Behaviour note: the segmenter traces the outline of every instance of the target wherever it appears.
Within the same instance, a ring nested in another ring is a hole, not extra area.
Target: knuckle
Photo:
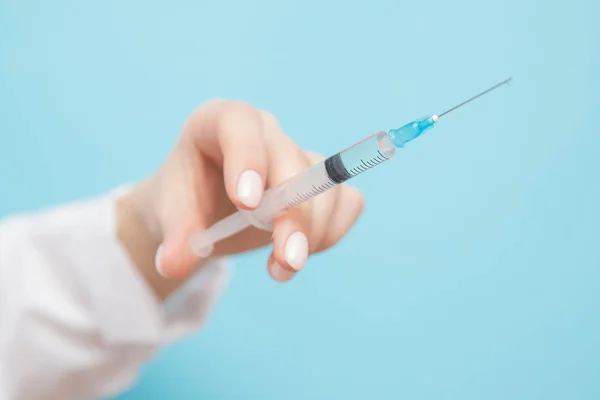
[[[257,116],[257,110],[252,106],[246,103],[239,101],[226,101],[221,104],[216,119],[218,128],[222,130],[227,130],[232,127],[233,124],[240,123],[237,121],[246,121],[255,119]]]
[[[220,98],[213,98],[200,105],[200,107],[210,107],[210,108],[224,105],[225,104],[230,101],[228,99]]]
[[[212,99],[195,107],[188,117],[184,125],[184,136],[195,136],[194,130],[199,130],[196,128],[205,126],[208,116],[212,116],[216,114],[221,108],[225,104],[227,104],[228,100],[222,99]],[[192,128],[195,127],[196,129]]]
[[[263,123],[267,131],[277,131],[281,128],[279,128],[279,124],[277,118],[270,112],[266,110],[260,110],[260,115]]]
[[[192,113],[192,117],[204,117],[207,115],[213,114],[217,112],[225,105],[230,101],[226,99],[214,98],[216,99],[211,99],[197,106]]]

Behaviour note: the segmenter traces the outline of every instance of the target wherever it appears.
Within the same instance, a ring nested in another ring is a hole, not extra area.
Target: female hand
[[[156,266],[163,277],[182,279],[189,275],[201,262],[190,248],[189,239],[193,232],[207,228],[220,219],[240,209],[254,209],[259,205],[264,191],[295,175],[322,159],[319,155],[304,152],[283,132],[272,115],[240,102],[219,100],[198,107],[185,123],[181,137],[164,164],[156,174],[135,189],[130,196],[129,204],[135,206],[136,213],[158,249],[156,256]],[[345,185],[341,185],[295,208],[288,210],[273,222],[273,232],[265,232],[252,227],[215,245],[213,256],[231,255],[255,249],[273,242],[273,250],[266,264],[270,274],[278,283],[287,281],[303,268],[309,256],[332,247],[344,236],[356,221],[363,208],[363,198],[356,189]]]

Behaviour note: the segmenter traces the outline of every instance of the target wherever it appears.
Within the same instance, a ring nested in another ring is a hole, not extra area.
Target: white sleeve
[[[116,236],[114,199],[118,192],[95,200],[72,204],[33,215],[15,216],[0,222],[0,400],[57,399],[93,399],[120,393],[134,382],[140,368],[160,347],[197,329],[206,319],[227,278],[227,268],[223,260],[214,260],[200,270],[183,288],[164,304],[158,301],[130,261]]]

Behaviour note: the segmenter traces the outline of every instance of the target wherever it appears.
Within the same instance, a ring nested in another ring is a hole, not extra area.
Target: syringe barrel
[[[234,214],[219,221],[206,231],[196,234],[192,240],[194,251],[200,255],[206,255],[212,245],[216,242],[234,234],[252,225],[263,230],[272,230],[272,220],[286,210],[299,205],[320,194],[362,173],[391,158],[395,155],[396,149],[387,132],[381,131],[370,136],[350,147],[318,163],[265,192],[259,206],[253,210],[240,210]]]
[[[250,219],[253,220],[252,224],[260,228],[270,230],[272,220],[279,214],[287,209],[297,206],[330,189],[391,158],[395,153],[396,149],[386,132],[377,132],[352,146],[316,164],[304,171],[286,180],[276,187],[266,191],[258,208],[252,211],[245,211]]]

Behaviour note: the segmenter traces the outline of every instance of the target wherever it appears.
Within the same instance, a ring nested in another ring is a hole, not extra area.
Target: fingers
[[[295,222],[304,218],[301,211],[297,209],[291,209],[282,218],[276,228],[274,240],[274,249],[267,263],[267,269],[272,278],[278,282],[286,282],[293,278],[302,268],[295,268],[296,257],[302,257],[299,262],[304,265],[309,254],[317,253],[328,249],[337,244],[348,232],[356,222],[362,212],[364,202],[361,193],[353,187],[342,185],[334,189],[322,194],[317,198],[313,207],[312,220],[312,227],[306,241],[295,228]]]
[[[275,260],[272,253],[268,260],[267,267],[268,271],[272,278],[278,282],[283,283],[288,281],[294,277],[295,272],[291,271],[280,266]]]
[[[308,235],[311,229],[311,211],[310,204],[304,204],[287,211],[273,220],[273,259],[278,265],[289,272],[297,272],[303,268],[309,254],[309,246]],[[282,132],[274,118],[269,113],[263,113],[263,121],[265,129],[265,138],[270,149],[277,149],[269,153],[269,164],[268,181],[269,187],[275,186],[306,169],[310,166],[310,162],[305,153]]]
[[[274,250],[269,259],[267,266],[268,271],[272,278],[278,282],[287,282],[304,267],[296,268],[293,259],[301,254],[305,257],[327,250],[337,244],[349,231],[361,215],[364,205],[363,196],[355,187],[341,185],[312,199],[313,204],[311,218],[311,228],[308,234],[308,241],[301,241],[301,236],[297,233],[292,233],[294,221],[303,219],[302,212],[296,209],[289,210],[276,229],[274,244]],[[302,258],[299,264],[303,266],[306,262],[307,258]],[[301,250],[295,250],[293,246],[297,246]],[[286,243],[282,250],[281,243]]]
[[[264,139],[262,118],[258,110],[244,103],[227,101],[216,101],[202,106],[193,113],[185,125],[182,138],[166,174],[170,183],[164,183],[171,193],[169,204],[169,213],[162,218],[165,222],[162,228],[164,235],[162,246],[156,256],[157,269],[164,276],[171,278],[188,276],[198,264],[199,258],[190,249],[189,238],[197,230],[206,229],[215,215],[204,215],[202,210],[211,210],[213,214],[224,208],[220,200],[223,185],[228,198],[234,206],[241,209],[253,209],[260,203],[264,190],[268,165],[267,147]],[[222,173],[223,177],[222,185],[214,179]]]
[[[273,251],[267,265],[269,273],[276,281],[283,282],[290,280],[298,271],[302,270],[310,254],[325,250],[339,242],[357,220],[363,209],[362,195],[352,187],[342,185],[324,193],[302,205],[289,210],[274,220]],[[272,116],[265,113],[263,117],[266,141],[269,148],[278,150],[269,154],[268,185],[272,187],[321,161],[323,157],[313,153],[306,154],[283,133]]]
[[[186,133],[193,141],[199,151],[206,154],[223,167],[224,182],[228,197],[236,207],[244,209],[255,209],[259,204],[263,195],[268,165],[268,159],[267,148],[263,132],[263,122],[260,112],[253,107],[240,102],[226,101],[208,104],[205,110],[198,112],[198,116],[190,119],[186,127]]]
[[[189,250],[189,236],[196,230],[206,228],[217,215],[203,215],[205,209],[216,210],[225,193],[235,207],[242,209],[254,209],[260,204],[265,188],[275,186],[322,160],[320,156],[313,154],[305,154],[293,141],[283,133],[274,117],[241,102],[219,101],[203,106],[193,113],[184,128],[183,147],[198,155],[203,162],[197,165],[176,165],[182,176],[180,180],[188,190],[177,197],[186,199],[180,206],[173,209],[178,218],[166,218],[174,223],[166,229],[162,249],[157,256],[157,263],[162,274],[169,277],[183,277],[191,272],[199,260]],[[362,195],[355,189],[341,185],[311,200],[285,212],[273,221],[273,250],[267,264],[269,273],[276,281],[283,282],[290,280],[297,272],[303,269],[310,254],[330,248],[342,238],[356,221],[362,210],[363,204]],[[269,239],[254,231],[251,241],[242,233],[228,240],[224,254],[230,254],[254,247],[253,242]],[[200,174],[188,173],[191,169],[205,171]],[[222,170],[223,180],[214,179]],[[240,239],[248,243],[240,244]]]
[[[217,173],[216,168],[202,158],[194,156],[193,151],[181,146],[177,146],[174,152],[165,165],[159,177],[161,181],[160,190],[151,194],[156,202],[156,211],[159,215],[160,227],[162,234],[162,242],[155,258],[156,268],[162,276],[170,278],[181,278],[186,276],[198,265],[199,259],[190,246],[189,239],[194,232],[206,228],[206,218],[202,211],[203,205],[207,203],[200,195],[209,192],[216,193],[220,192],[224,194],[223,188],[210,183],[206,176]],[[194,189],[199,187],[204,189],[200,192]]]
[[[302,270],[307,260],[310,251],[308,237],[308,217],[303,209],[297,208],[288,210],[284,215],[277,218],[274,222],[273,247],[273,253],[275,260],[283,267],[295,272]]]
[[[198,264],[199,260],[197,256],[192,252],[189,246],[189,239],[196,229],[198,224],[191,223],[191,220],[186,224],[182,218],[182,223],[177,228],[172,230],[165,235],[165,240],[156,253],[155,262],[156,268],[160,275],[171,279],[182,278],[188,276]]]

